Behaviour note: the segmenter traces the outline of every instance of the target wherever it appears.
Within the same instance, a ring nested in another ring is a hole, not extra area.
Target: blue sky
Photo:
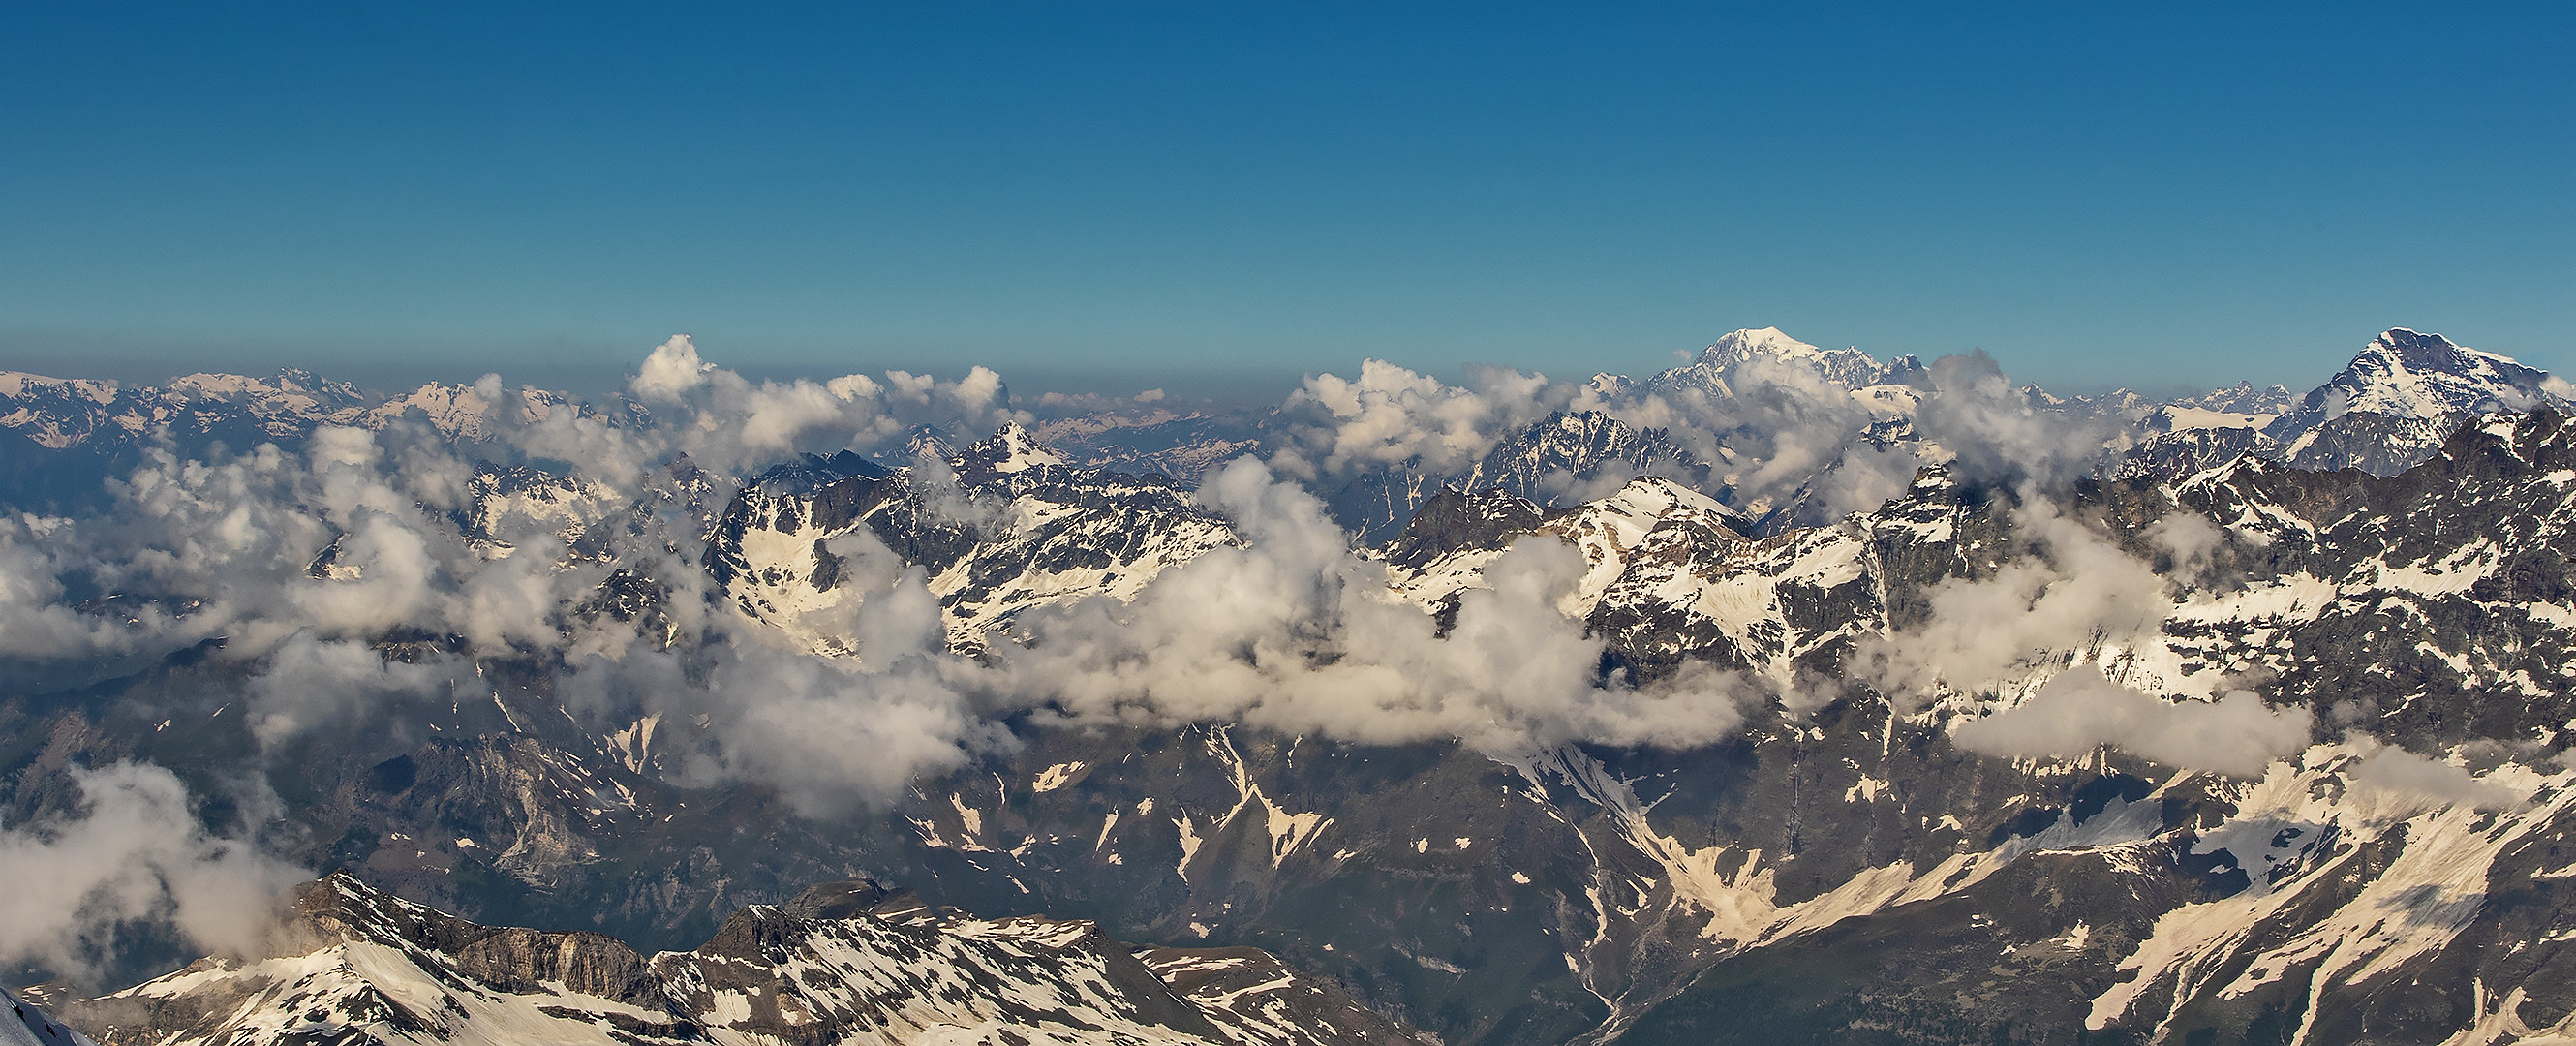
[[[126,376],[295,364],[390,383],[488,371],[545,381],[616,372],[671,332],[692,332],[709,356],[760,373],[994,365],[1021,386],[1127,388],[1349,369],[1373,355],[1445,375],[1472,361],[1565,373],[1650,370],[1734,327],[1776,325],[1806,340],[1889,355],[1988,349],[2015,375],[2059,387],[2320,381],[2381,327],[2412,325],[2564,372],[2576,358],[2576,5],[2124,5],[1377,5],[1178,3],[769,7],[747,16],[704,5],[9,5],[0,9],[0,367]]]

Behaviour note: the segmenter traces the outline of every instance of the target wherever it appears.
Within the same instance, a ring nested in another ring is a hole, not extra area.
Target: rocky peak
[[[1502,439],[1456,486],[1464,490],[1502,489],[1544,504],[1561,504],[1593,496],[1592,488],[1651,471],[1689,475],[1695,483],[1708,481],[1708,468],[1661,429],[1637,429],[1603,411],[1557,412]]]
[[[336,871],[296,889],[290,896],[289,947],[310,946],[318,942],[345,941],[400,947],[406,945],[444,954],[455,954],[486,933],[483,927],[378,890],[345,871]]]
[[[2175,401],[2172,405],[2198,408],[2211,411],[2245,413],[2277,413],[2288,408],[2296,398],[2287,387],[2277,384],[2259,387],[2248,381],[2241,381],[2236,385]]]
[[[1628,376],[1604,372],[1593,375],[1583,387],[1594,397],[1606,402],[1620,402],[1634,397],[1639,391],[1639,382]]]
[[[2284,439],[2350,413],[2371,413],[2418,420],[2438,420],[2462,413],[2527,410],[2544,402],[2569,402],[2548,389],[2551,375],[2508,358],[2458,346],[2442,336],[2398,328],[2385,332],[2360,351],[2342,372],[2301,399],[2297,408],[2282,417],[2271,434]]]
[[[1932,378],[1928,368],[1916,355],[1906,354],[1891,359],[1882,369],[1872,384],[1887,385],[1901,385],[1924,390],[1930,390]]]
[[[888,471],[854,452],[842,450],[830,455],[804,454],[796,461],[779,464],[761,473],[750,486],[771,497],[805,494],[854,477],[876,480],[889,476]]]
[[[660,1009],[668,1005],[643,956],[623,941],[591,931],[552,932],[513,927],[494,930],[454,953],[457,969],[503,991],[526,993],[541,991],[550,983],[558,983],[571,991],[650,1009]]]
[[[1648,476],[1634,479],[1607,497],[1585,504],[1574,512],[1572,529],[1597,528],[1617,536],[1624,548],[1636,546],[1647,531],[1674,519],[1686,519],[1702,523],[1713,523],[1728,536],[1740,538],[1743,531],[1752,529],[1743,515],[1704,494],[1676,481],[1661,477]]]
[[[851,918],[870,912],[897,893],[871,879],[821,883],[811,886],[780,907],[790,917],[806,919],[836,919]]]
[[[1069,459],[1042,445],[1017,421],[1007,421],[992,436],[969,447],[959,457],[958,468],[961,473],[976,471],[992,474],[1014,474],[1042,467],[1066,465]]]
[[[958,455],[955,440],[945,431],[927,424],[915,426],[907,432],[902,445],[902,459],[895,462],[901,464],[924,459],[946,461]]]
[[[1534,532],[1545,518],[1542,508],[1533,501],[1507,491],[1491,489],[1469,492],[1445,487],[1426,502],[1400,534],[1383,549],[1383,559],[1399,567],[1419,569],[1446,554],[1465,548],[1498,547],[1510,535]]]
[[[2394,476],[2432,456],[2455,430],[2477,416],[2573,406],[2565,381],[2500,355],[2462,347],[2440,335],[2396,328],[2379,335],[2331,380],[2294,400],[2280,385],[2257,389],[2250,382],[2158,406],[2138,417],[2139,444],[2125,452],[2116,474],[2178,478],[2213,469],[2242,454],[2275,460],[2306,470],[2358,469],[2378,476]]]

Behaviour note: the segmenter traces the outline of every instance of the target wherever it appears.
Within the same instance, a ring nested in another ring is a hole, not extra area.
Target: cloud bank
[[[276,924],[272,902],[283,890],[313,874],[266,855],[249,838],[209,834],[192,814],[189,790],[169,771],[154,765],[121,762],[108,767],[70,771],[82,797],[78,813],[0,829],[0,930],[0,964],[33,963],[78,977],[94,975],[115,950],[118,936],[139,924],[166,923],[204,951],[235,956],[257,954]]]

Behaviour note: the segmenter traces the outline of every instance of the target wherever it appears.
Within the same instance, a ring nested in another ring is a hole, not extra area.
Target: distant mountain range
[[[1356,477],[1334,500],[1346,524],[1372,540],[1383,540],[1441,487],[1507,489],[1551,504],[1611,473],[1665,475],[1705,488],[1752,518],[1786,525],[1796,514],[1769,500],[1733,503],[1741,472],[1774,460],[1756,456],[1765,419],[1746,403],[1767,400],[1841,408],[1834,449],[1918,440],[1911,421],[1936,380],[1913,356],[1882,364],[1856,349],[1823,350],[1767,328],[1729,333],[1688,364],[1640,380],[1604,373],[1586,382],[1583,409],[1561,411],[1504,435],[1472,467],[1451,476],[1398,470]],[[2248,454],[2325,472],[2348,467],[2389,476],[2423,459],[2463,420],[2489,411],[2576,407],[2568,382],[2501,356],[2456,346],[2439,335],[2392,328],[2365,347],[2344,370],[2305,395],[2248,385],[2157,403],[2127,392],[2064,400],[2028,386],[2018,392],[2032,410],[2106,420],[2103,471],[2181,476]],[[19,501],[101,478],[92,456],[128,461],[137,447],[160,438],[189,453],[220,443],[239,451],[266,440],[296,441],[325,424],[377,429],[409,419],[457,441],[490,441],[504,423],[541,421],[559,411],[589,412],[619,423],[644,424],[651,408],[633,401],[593,408],[558,393],[433,383],[398,397],[374,397],[352,386],[291,369],[269,379],[199,373],[151,387],[0,372],[0,426],[45,450],[87,452],[82,456],[7,454]],[[1098,411],[1050,419],[1028,435],[1073,465],[1138,474],[1161,473],[1187,485],[1232,456],[1266,453],[1281,419],[1148,409]],[[1650,399],[1710,408],[1718,414],[1713,455],[1676,438],[1673,430],[1627,421]],[[903,466],[926,449],[936,458],[955,452],[957,437],[927,426],[876,456],[880,465]]]

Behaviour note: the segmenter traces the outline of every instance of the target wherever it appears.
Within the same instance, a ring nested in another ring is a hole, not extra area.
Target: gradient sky
[[[1776,325],[1808,341],[1890,355],[1988,349],[2016,376],[2063,388],[2319,382],[2382,327],[2414,326],[2561,371],[2576,370],[2576,4],[2494,5],[1956,5],[1072,4],[771,7],[747,16],[713,5],[23,4],[0,6],[0,367],[127,377],[298,364],[388,384],[489,371],[537,381],[616,372],[672,332],[692,332],[709,357],[761,373],[995,366],[1021,386],[1120,389],[1351,368],[1371,355],[1449,376],[1473,360],[1572,374],[1653,370],[1731,328]]]

